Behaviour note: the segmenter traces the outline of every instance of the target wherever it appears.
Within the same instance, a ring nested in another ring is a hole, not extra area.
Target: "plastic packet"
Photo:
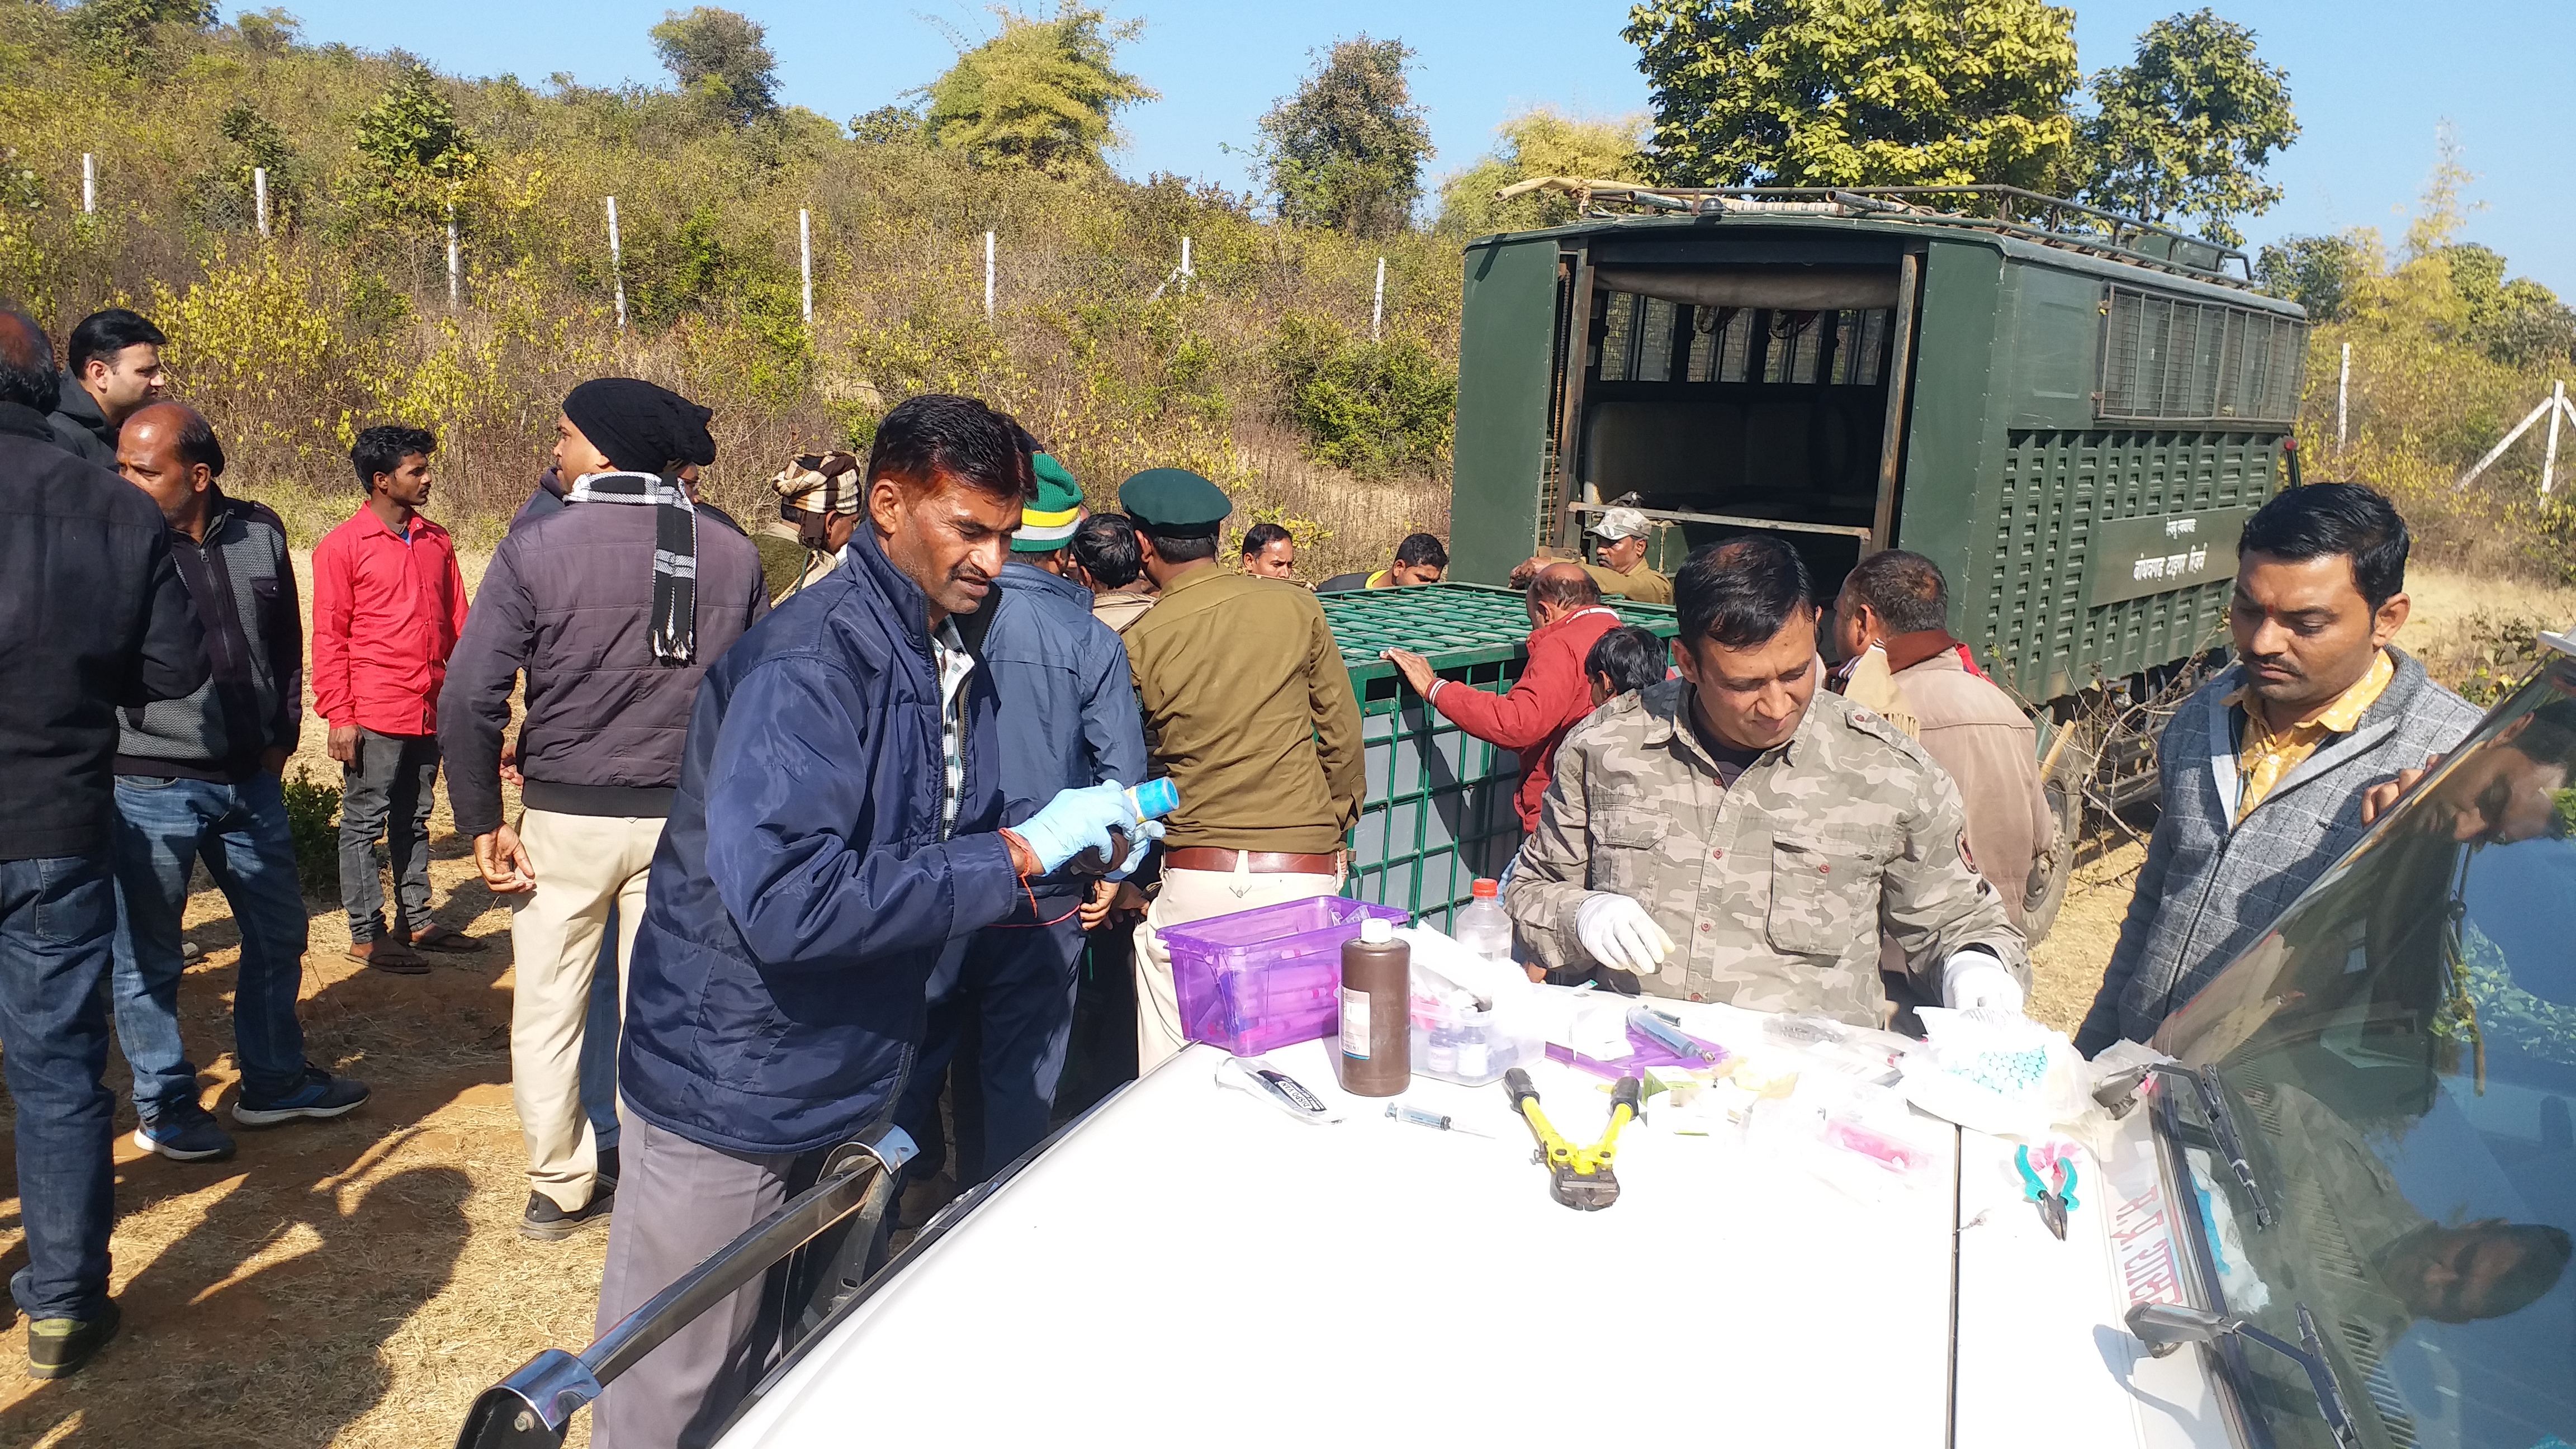
[[[1914,1116],[1900,1093],[1868,1083],[1810,1075],[1787,1097],[1760,1101],[1752,1110],[1747,1139],[1866,1205],[1883,1203],[1895,1194],[1935,1188],[1947,1184],[1945,1138],[1948,1132]]]
[[[2078,1124],[2092,1108],[2090,1069],[2063,1034],[2020,1016],[1925,1007],[1917,1010],[1927,1029],[1926,1048],[1907,1055],[1900,1065],[1902,1093],[1918,1108],[1973,1130],[2036,1140],[2058,1123]]]

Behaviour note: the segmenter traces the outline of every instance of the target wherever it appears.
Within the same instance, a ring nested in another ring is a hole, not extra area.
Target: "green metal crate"
[[[1411,910],[1416,917],[1446,930],[1455,909],[1469,901],[1474,878],[1497,876],[1518,848],[1522,833],[1511,802],[1520,767],[1516,754],[1476,740],[1432,711],[1379,656],[1390,647],[1422,654],[1441,677],[1497,693],[1509,690],[1526,662],[1527,613],[1521,593],[1484,585],[1444,584],[1320,596],[1360,704],[1366,784],[1359,820],[1351,834],[1351,869],[1345,895]],[[1678,627],[1671,609],[1611,600],[1623,622],[1645,625],[1669,639]]]

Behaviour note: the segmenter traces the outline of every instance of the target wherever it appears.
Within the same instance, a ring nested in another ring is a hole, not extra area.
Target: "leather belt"
[[[1263,874],[1293,873],[1297,874],[1334,875],[1340,868],[1340,857],[1336,854],[1301,854],[1248,851],[1207,847],[1188,847],[1167,851],[1165,859],[1166,868],[1231,873],[1240,867],[1250,873]]]

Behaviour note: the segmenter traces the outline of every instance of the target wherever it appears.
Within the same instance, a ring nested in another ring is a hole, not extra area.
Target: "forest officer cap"
[[[1021,553],[1049,553],[1064,547],[1078,526],[1083,515],[1083,495],[1073,475],[1051,455],[1041,452],[1031,455],[1036,482],[1035,496],[1024,505],[1022,521],[1011,542],[1011,551]]]
[[[1231,500],[1215,484],[1194,472],[1176,468],[1153,468],[1134,474],[1119,487],[1120,506],[1141,527],[1151,532],[1177,537],[1214,536],[1232,509]]]

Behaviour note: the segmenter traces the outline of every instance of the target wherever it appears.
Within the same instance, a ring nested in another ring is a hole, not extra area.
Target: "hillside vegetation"
[[[337,514],[349,439],[370,421],[405,420],[439,432],[447,518],[505,520],[540,468],[559,398],[580,379],[617,371],[659,380],[716,409],[720,459],[710,485],[722,501],[755,508],[767,477],[794,450],[866,442],[885,406],[919,390],[971,391],[1018,415],[1070,462],[1098,498],[1140,466],[1186,465],[1222,482],[1263,516],[1300,519],[1328,562],[1383,548],[1391,530],[1444,524],[1459,271],[1453,243],[1408,230],[1374,240],[1256,220],[1247,198],[1167,177],[1129,184],[1095,164],[995,166],[898,113],[857,118],[855,140],[834,120],[794,108],[745,111],[724,84],[612,90],[436,76],[408,57],[302,44],[279,11],[216,27],[184,14],[117,29],[99,15],[187,9],[183,0],[96,0],[75,10],[0,0],[0,105],[17,118],[0,201],[0,290],[62,334],[97,305],[131,304],[163,325],[179,390],[214,419],[245,483],[316,490]],[[617,198],[628,326],[620,330],[604,204]],[[798,211],[811,213],[813,327],[800,314]],[[449,306],[445,230],[452,205],[462,268],[457,304]],[[1378,257],[1387,258],[1384,342],[1368,340]],[[273,235],[256,231],[253,167],[267,168]],[[82,153],[98,157],[97,213],[81,212]],[[993,318],[985,319],[984,232],[997,238]],[[1194,275],[1175,275],[1187,235]]]
[[[178,385],[222,430],[240,484],[269,490],[303,533],[346,512],[344,450],[357,427],[397,419],[439,432],[446,519],[489,535],[526,494],[562,393],[583,378],[618,371],[662,381],[717,409],[714,496],[740,510],[762,510],[765,478],[796,450],[865,443],[886,406],[920,390],[973,391],[1024,419],[1103,499],[1136,467],[1179,464],[1215,477],[1255,517],[1290,523],[1312,575],[1374,561],[1409,528],[1446,529],[1462,239],[1483,230],[1570,220],[1560,195],[1494,203],[1494,187],[1535,174],[1652,175],[1678,164],[1638,117],[1604,120],[1533,110],[1505,122],[1491,152],[1424,186],[1421,117],[1405,90],[1406,46],[1364,36],[1338,43],[1258,121],[1262,198],[1167,176],[1129,183],[1106,168],[1118,112],[1155,94],[1113,62],[1135,30],[1068,3],[1049,19],[997,11],[998,30],[900,106],[842,119],[779,105],[760,26],[722,9],[675,13],[651,32],[676,84],[619,88],[438,76],[409,56],[303,43],[284,11],[245,12],[223,25],[200,0],[0,0],[0,103],[18,121],[0,168],[0,290],[57,331],[101,304],[137,306],[169,330]],[[2307,477],[2358,477],[2402,499],[2432,561],[2576,581],[2576,507],[2538,494],[2538,431],[2472,489],[2451,483],[2569,369],[2576,314],[2485,249],[2457,243],[2469,178],[2446,150],[2406,236],[2299,237],[2264,251],[2262,284],[2306,304],[2317,322],[2300,429]],[[2187,31],[2224,39],[2266,95],[2281,79],[2252,60],[2252,34],[2201,15],[2154,27],[2140,41],[2141,74]],[[2335,448],[2336,367],[2354,345],[2347,445]],[[813,322],[802,317],[798,213],[811,221]],[[2269,204],[2250,161],[2224,210]],[[1387,267],[1382,340],[1371,340],[1372,289],[1380,257]],[[96,213],[81,210],[82,154],[98,158]],[[256,227],[253,168],[266,170],[271,234]],[[615,197],[623,259],[612,267],[605,204]],[[994,234],[993,313],[986,319],[984,236]],[[460,269],[451,306],[446,256],[452,216]],[[2252,141],[2286,145],[2286,109]]]

